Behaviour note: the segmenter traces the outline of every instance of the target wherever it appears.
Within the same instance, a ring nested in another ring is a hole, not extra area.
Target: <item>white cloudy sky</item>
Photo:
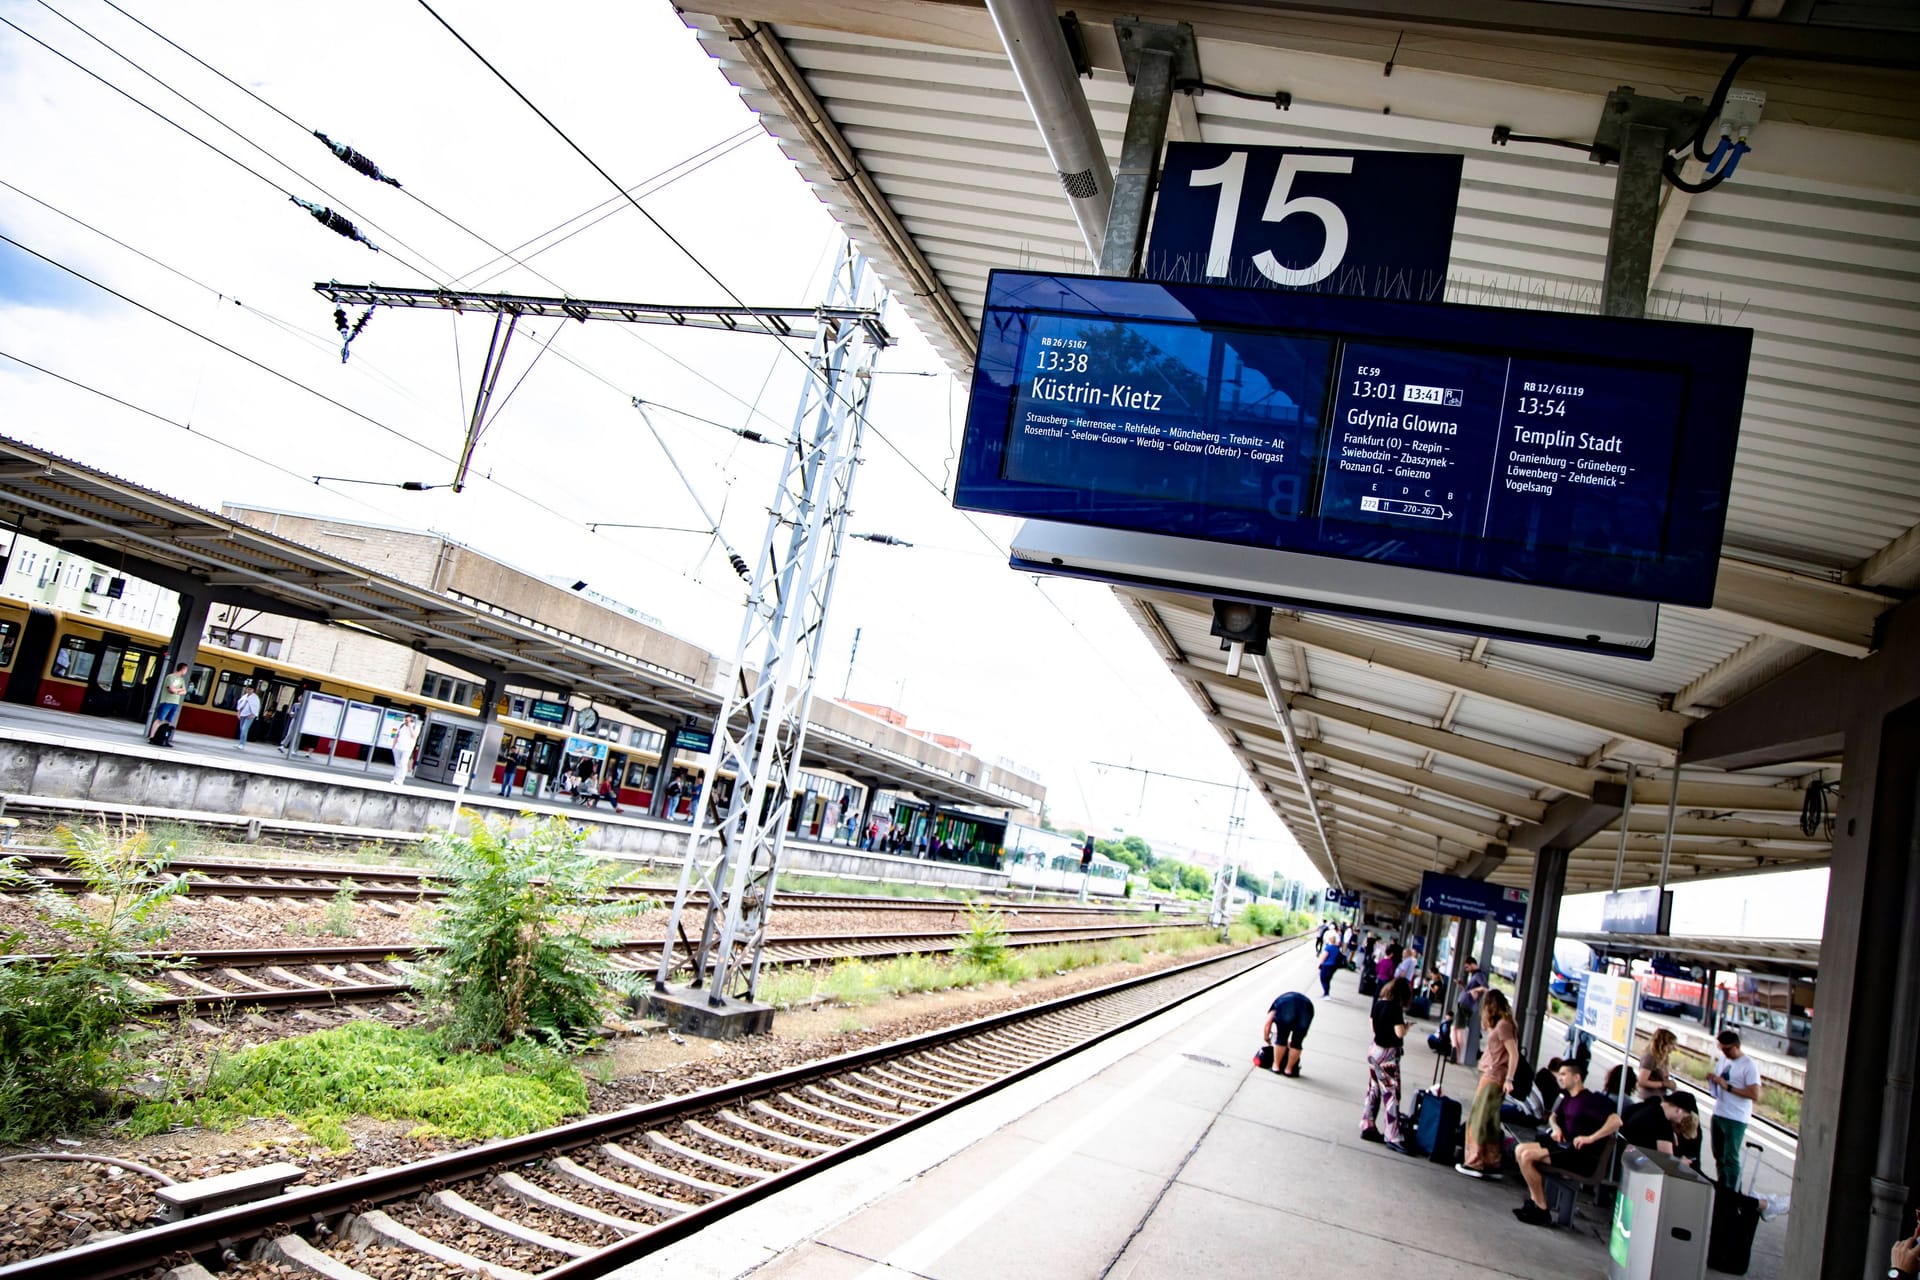
[[[314,476],[441,482],[450,477],[491,320],[381,311],[342,364],[318,280],[469,287],[657,302],[725,302],[697,261],[751,305],[817,302],[836,238],[832,221],[663,0],[565,5],[529,22],[526,6],[447,0],[439,11],[622,184],[682,175],[641,190],[641,204],[692,256],[636,213],[417,5],[350,0],[319,6],[121,1],[123,8],[285,113],[257,103],[100,0],[0,0],[0,15],[226,152],[228,160],[5,25],[0,40],[0,233],[349,407],[336,407],[4,242],[0,252],[0,430],[208,507],[227,499],[436,529],[537,573],[583,579],[724,655],[735,640],[741,589],[710,540],[695,534],[585,529],[588,521],[701,527],[700,513],[628,402],[634,395],[727,424],[784,434],[797,399],[801,365],[760,339],[582,325],[521,327],[501,394],[552,338],[483,441],[465,494],[311,482]],[[917,725],[959,734],[1044,774],[1056,819],[1138,832],[1157,843],[1223,847],[1232,792],[1103,766],[1118,764],[1232,784],[1236,765],[1103,588],[1017,576],[1004,566],[1011,521],[962,518],[943,496],[964,412],[963,395],[899,312],[903,342],[883,358],[852,529],[907,538],[912,549],[849,543],[823,673],[825,692],[901,706]],[[756,545],[778,454],[681,415],[658,413],[665,440],[735,545]],[[1311,875],[1278,821],[1251,804],[1243,855],[1250,866]],[[305,130],[356,146],[406,185],[400,192],[354,174]],[[341,210],[385,251],[377,254],[324,230],[287,193]],[[22,367],[23,359],[131,402],[173,426]],[[558,244],[548,231],[594,209],[612,214]],[[856,626],[862,639],[849,687],[846,661]]]

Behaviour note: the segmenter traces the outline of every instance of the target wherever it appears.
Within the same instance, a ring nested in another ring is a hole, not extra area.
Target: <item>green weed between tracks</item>
[[[139,1068],[132,1048],[141,1035],[147,1003],[134,982],[162,968],[130,953],[157,946],[167,933],[168,906],[188,888],[188,877],[167,873],[175,851],[137,830],[116,832],[104,826],[56,831],[72,872],[86,882],[87,896],[68,895],[43,886],[33,891],[35,914],[63,936],[64,947],[43,964],[11,955],[20,948],[17,935],[0,936],[0,1142],[15,1142],[84,1125],[113,1104],[117,1094]],[[35,879],[14,859],[0,859],[0,878],[31,889]]]
[[[1219,942],[1218,930],[1199,927],[1154,933],[1148,938],[1125,938],[1003,950],[990,962],[958,956],[906,955],[879,962],[844,959],[830,966],[788,967],[774,970],[761,981],[756,997],[783,1008],[814,1002],[859,1008],[888,997],[923,992],[982,987],[998,983],[1015,984],[1035,978],[1113,962],[1138,962],[1151,953],[1179,954]]]
[[[474,1139],[509,1137],[539,1129],[585,1113],[588,1094],[584,1078],[565,1055],[522,1038],[493,1055],[452,1050],[441,1032],[397,1028],[369,1020],[245,1049],[215,1065],[196,1098],[141,1104],[128,1125],[135,1137],[156,1133],[187,1123],[224,1130],[254,1118],[286,1118],[330,1148],[341,1151],[353,1146],[346,1124],[351,1117],[418,1122],[413,1135]]]

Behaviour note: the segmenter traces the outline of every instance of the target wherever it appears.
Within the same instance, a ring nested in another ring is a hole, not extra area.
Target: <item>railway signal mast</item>
[[[655,1006],[684,1030],[722,1038],[759,1031],[771,1022],[771,1010],[753,1004],[835,579],[861,447],[874,360],[893,340],[884,325],[884,300],[864,258],[848,246],[840,257],[825,304],[815,308],[683,307],[450,291],[315,285],[335,303],[493,312],[497,337],[508,337],[521,314],[719,329],[786,339],[811,338],[810,377],[801,393],[749,588],[732,669],[704,764],[687,850],[655,981]],[[486,422],[487,399],[507,343],[496,341],[474,410],[458,481]],[[708,903],[698,943],[677,950],[689,902],[702,893]],[[721,767],[733,766],[737,777],[725,814],[715,813],[715,785]],[[669,980],[684,965],[691,973],[686,987],[674,991]]]

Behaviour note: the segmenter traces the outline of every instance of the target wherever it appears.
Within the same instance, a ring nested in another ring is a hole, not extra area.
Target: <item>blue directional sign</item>
[[[1144,270],[1148,279],[1318,291],[1381,298],[1438,302],[1444,295],[1462,167],[1461,155],[1175,142],[1168,145]]]
[[[1524,926],[1529,897],[1528,890],[1498,886],[1482,881],[1434,872],[1425,872],[1422,876],[1418,900],[1419,907],[1424,912],[1474,918],[1492,915],[1498,924],[1517,930]]]

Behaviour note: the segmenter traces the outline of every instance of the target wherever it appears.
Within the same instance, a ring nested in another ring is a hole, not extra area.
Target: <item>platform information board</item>
[[[1429,871],[1422,874],[1417,900],[1420,910],[1430,913],[1477,919],[1491,915],[1497,924],[1516,930],[1523,929],[1530,897],[1529,890],[1501,886],[1478,880]]]
[[[991,280],[956,495],[959,507],[1476,575],[1658,602],[1710,605],[1752,333],[1719,326],[999,271]]]
[[[1635,979],[1602,973],[1584,974],[1576,1020],[1576,1029],[1614,1046],[1628,1046],[1637,1009],[1638,987]]]

